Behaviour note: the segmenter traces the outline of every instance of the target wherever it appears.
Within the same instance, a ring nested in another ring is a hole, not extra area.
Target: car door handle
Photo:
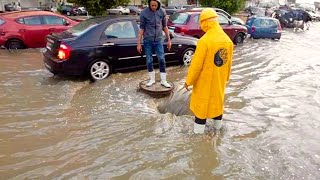
[[[49,30],[50,32],[55,31],[55,28],[49,28]]]
[[[114,46],[116,44],[112,43],[104,43],[103,46]]]

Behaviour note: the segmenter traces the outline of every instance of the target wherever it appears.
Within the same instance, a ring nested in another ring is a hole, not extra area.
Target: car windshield
[[[0,25],[4,24],[4,20],[0,19]]]
[[[83,34],[89,30],[96,26],[104,20],[104,18],[94,18],[90,19],[83,21],[77,25],[76,25],[66,31],[68,32],[75,36],[79,36]]]
[[[175,24],[184,24],[188,21],[189,17],[189,14],[185,13],[176,13],[174,14],[169,17],[169,21]]]

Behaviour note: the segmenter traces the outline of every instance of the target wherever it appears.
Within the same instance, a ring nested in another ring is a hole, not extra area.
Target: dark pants
[[[156,54],[158,59],[160,72],[165,73],[166,71],[165,58],[163,44],[161,40],[157,41],[144,40],[144,48],[146,56],[146,60],[147,64],[148,72],[152,72],[153,70],[153,52],[154,50]]]
[[[206,119],[201,119],[195,116],[195,123],[200,124],[206,124]],[[220,116],[215,117],[212,119],[217,120],[222,120],[222,116],[224,115],[220,115]]]

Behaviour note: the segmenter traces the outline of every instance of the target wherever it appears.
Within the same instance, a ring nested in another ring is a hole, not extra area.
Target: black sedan
[[[61,33],[48,35],[46,49],[43,53],[44,64],[46,68],[54,74],[75,75],[87,75],[94,81],[106,78],[113,72],[127,70],[146,69],[146,59],[144,53],[140,54],[136,51],[138,28],[138,18],[130,17],[109,17],[95,17],[84,21],[66,31]],[[192,37],[180,36],[175,34],[171,34],[172,42],[172,49],[168,51],[166,43],[167,41],[164,35],[164,42],[166,62],[167,65],[176,65],[178,64],[185,65],[189,64],[196,47],[197,39]],[[154,55],[155,68],[158,66],[156,55]]]

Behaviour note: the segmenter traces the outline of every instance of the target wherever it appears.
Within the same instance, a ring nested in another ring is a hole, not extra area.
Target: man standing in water
[[[164,50],[163,46],[162,31],[164,31],[166,35],[167,39],[167,47],[170,51],[171,47],[171,43],[169,31],[167,25],[167,20],[165,11],[161,8],[159,0],[148,0],[149,7],[144,9],[141,13],[140,18],[140,28],[138,36],[137,49],[138,53],[142,53],[141,40],[143,35],[143,41],[144,49],[146,56],[147,65],[149,77],[150,78],[146,85],[147,87],[152,86],[155,82],[155,72],[153,68],[153,52],[154,50],[158,58],[160,73],[161,85],[169,89],[171,86],[166,80],[166,70]]]
[[[226,84],[230,76],[233,54],[233,43],[220,26],[217,20],[218,16],[216,12],[211,8],[206,8],[201,12],[199,20],[201,28],[205,33],[198,42],[196,50],[190,66],[188,72],[184,87],[189,90],[188,86],[194,85],[190,101],[190,110],[195,114],[194,133],[199,134],[203,134],[205,129],[206,119],[209,118],[214,118],[214,126],[217,130],[221,128],[223,111],[224,96]]]

